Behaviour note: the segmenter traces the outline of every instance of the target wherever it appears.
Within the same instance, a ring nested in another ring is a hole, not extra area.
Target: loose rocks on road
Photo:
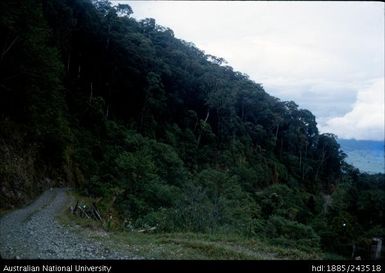
[[[55,218],[62,209],[69,206],[69,197],[67,193],[68,189],[58,188],[45,191],[37,200],[27,207],[9,213],[0,219],[0,253],[2,258],[41,259],[138,259],[133,255],[122,254],[117,250],[108,249],[99,242],[89,239],[83,237],[72,230],[59,224]]]

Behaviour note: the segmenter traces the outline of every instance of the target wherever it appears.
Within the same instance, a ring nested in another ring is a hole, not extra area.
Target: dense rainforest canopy
[[[247,75],[235,71],[221,58],[206,54],[191,43],[176,38],[171,29],[156,24],[154,19],[136,20],[130,17],[133,12],[129,5],[112,6],[108,1],[70,0],[2,0],[0,4],[0,172],[2,209],[21,204],[45,188],[55,185],[68,185],[107,202],[117,218],[116,227],[141,226],[156,226],[158,231],[229,232],[270,238],[278,243],[303,247],[319,247],[323,250],[350,256],[352,242],[366,246],[373,236],[385,236],[385,188],[384,175],[368,175],[345,163],[343,154],[333,134],[319,134],[315,117],[309,110],[300,109],[293,101],[283,101],[267,94],[262,85],[250,80]]]

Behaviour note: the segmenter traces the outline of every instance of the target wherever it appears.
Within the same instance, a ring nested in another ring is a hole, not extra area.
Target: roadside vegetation
[[[106,0],[0,0],[0,45],[2,49],[0,63],[0,178],[1,210],[21,206],[49,187],[74,187],[81,196],[96,203],[104,220],[99,229],[106,231],[116,244],[135,245],[139,252],[155,257],[270,258],[324,258],[324,253],[334,253],[351,259],[353,246],[362,252],[352,254],[369,260],[372,237],[385,237],[385,174],[366,175],[344,161],[345,155],[333,134],[319,132],[315,116],[292,101],[283,101],[268,94],[261,83],[254,82],[246,75],[233,69],[224,59],[207,54],[191,43],[177,38],[171,29],[158,25],[152,17],[138,21],[131,17],[133,11],[128,4],[113,5]],[[91,229],[95,223],[85,223]]]

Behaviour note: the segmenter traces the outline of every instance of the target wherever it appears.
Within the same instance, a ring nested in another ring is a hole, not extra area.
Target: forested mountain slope
[[[156,226],[158,231],[231,232],[249,236],[267,236],[278,243],[305,247],[320,247],[350,256],[351,242],[384,235],[384,176],[365,176],[343,161],[344,156],[333,134],[319,134],[314,115],[291,102],[282,101],[269,95],[260,84],[255,83],[242,73],[235,71],[220,58],[206,54],[191,43],[175,38],[171,29],[157,25],[154,19],[137,21],[130,17],[132,10],[128,5],[111,6],[107,1],[70,0],[0,1],[0,27],[1,47],[0,72],[0,169],[2,208],[19,205],[49,186],[68,185],[80,189],[85,194],[99,198],[117,218],[116,227],[122,228],[126,222],[136,226]],[[330,208],[324,209],[323,195],[333,195]]]

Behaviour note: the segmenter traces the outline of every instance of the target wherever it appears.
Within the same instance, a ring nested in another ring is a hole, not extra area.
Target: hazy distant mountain
[[[373,173],[384,173],[385,171],[384,143],[384,141],[357,140],[350,139],[338,139],[339,144],[340,144],[342,149],[347,155],[346,161],[359,169],[364,172]]]

